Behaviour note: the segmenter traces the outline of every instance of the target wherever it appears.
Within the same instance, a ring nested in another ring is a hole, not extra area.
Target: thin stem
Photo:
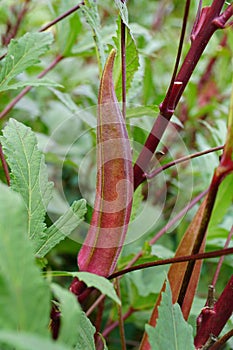
[[[10,102],[0,114],[0,119],[4,118],[13,107],[32,89],[32,86],[27,86]],[[57,65],[64,57],[60,55],[58,55],[50,65],[38,75],[38,79],[42,78],[43,77]]]
[[[85,5],[85,2],[83,1],[81,2],[67,11],[56,18],[47,24],[42,27],[37,31],[42,32],[44,32],[45,31],[65,18],[73,13],[77,10],[82,6]],[[6,57],[7,52],[0,57],[0,61],[1,60]]]
[[[125,120],[126,116],[126,46],[125,48],[126,43],[126,39],[125,35],[126,35],[125,25],[122,19],[121,20],[121,59],[122,77],[122,113]]]
[[[122,350],[127,350],[126,345],[125,338],[124,323],[122,311],[122,307],[121,305],[117,305],[118,314],[119,332],[120,332],[121,346]],[[119,280],[117,277],[115,281],[116,290],[117,294],[121,301],[121,297],[120,286]]]
[[[220,271],[224,260],[224,256],[222,256],[219,260],[214,276],[211,284],[215,287],[215,286],[217,282]],[[233,227],[232,225],[231,231],[230,231],[225,244],[224,246],[224,250],[225,249],[229,246],[231,239],[233,235]]]
[[[208,189],[201,193],[197,196],[186,206],[171,220],[149,241],[149,244],[152,245],[164,234],[180,219],[190,210],[208,193]],[[101,295],[91,306],[86,313],[87,316],[89,316],[99,304],[102,300],[104,297],[104,295]],[[140,250],[128,264],[125,268],[129,268],[137,262],[144,252]]]
[[[42,32],[48,29],[62,20],[73,13],[77,10],[82,6],[85,5],[85,2],[83,1],[81,2],[67,11],[56,18],[52,21],[45,25],[39,29],[39,32]]]
[[[223,12],[219,20],[219,15],[225,1],[223,0],[214,0],[211,6],[205,12],[205,17],[202,24],[195,33],[189,50],[182,64],[174,82],[172,89],[168,97],[166,96],[160,107],[160,112],[144,145],[134,165],[134,188],[136,189],[146,178],[142,176],[146,171],[150,161],[167,127],[177,105],[199,60],[212,36],[216,30],[224,27],[224,21],[227,21],[231,17],[232,8],[229,9],[227,13]],[[221,19],[221,27],[218,21]]]
[[[99,304],[105,299],[105,295],[101,294],[96,300],[90,307],[86,312],[86,316],[89,317],[90,315]]]
[[[233,337],[233,329],[231,330],[215,342],[215,344],[209,349],[214,350],[220,350],[227,341],[232,337]]]
[[[7,28],[6,33],[2,35],[2,42],[4,46],[7,46],[11,40],[12,39],[16,36],[22,22],[28,10],[28,7],[30,0],[25,0],[25,1],[22,7],[21,12],[20,10],[18,14],[14,5],[12,8],[12,12],[13,16],[15,14],[17,17],[16,23],[13,25],[11,21],[9,19],[7,23]],[[6,56],[4,54],[0,59],[1,59]]]
[[[176,160],[174,160],[164,165],[148,174],[143,175],[148,179],[151,179],[163,171],[175,165],[203,155],[213,152],[221,150],[225,147],[223,146],[219,146],[207,150],[195,153],[194,154],[183,157]]]
[[[6,161],[5,157],[3,153],[2,147],[0,144],[0,157],[4,173],[5,173],[5,175],[8,186],[10,186],[10,177],[8,165]]]
[[[169,100],[174,84],[178,69],[182,52],[182,51],[184,40],[187,24],[190,6],[191,1],[189,0],[187,0],[185,5],[185,9],[182,22],[182,26],[180,38],[179,43],[178,50],[176,58],[175,66],[173,72],[170,84],[166,95],[165,99]]]
[[[192,254],[196,254],[199,252],[204,239],[210,218],[213,208],[217,194],[219,186],[221,182],[221,176],[216,176],[216,172],[215,171],[208,193],[206,200],[206,204],[204,210],[202,221],[201,221],[197,236],[192,250]],[[179,295],[177,302],[182,307],[184,300],[192,274],[194,269],[195,263],[195,261],[191,260],[190,260],[187,267],[183,280]]]
[[[152,267],[177,263],[185,262],[190,261],[194,261],[198,260],[207,259],[233,254],[233,248],[225,248],[227,249],[222,249],[210,252],[194,254],[194,255],[183,256],[172,258],[146,263],[130,267],[114,273],[108,277],[108,279],[112,279],[126,274],[126,273]]]
[[[197,196],[186,206],[172,219],[149,241],[149,244],[152,245],[160,238],[180,219],[192,208],[208,193],[208,189],[201,193]],[[134,264],[135,264],[138,259],[142,256],[143,252],[141,251],[135,255],[135,256],[129,263],[126,267],[127,268],[128,268]]]

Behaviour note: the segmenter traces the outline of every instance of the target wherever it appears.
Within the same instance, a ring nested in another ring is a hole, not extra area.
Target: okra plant
[[[232,65],[233,35],[232,31],[233,3],[222,0],[150,1],[119,0],[107,1],[86,0],[79,3],[73,0],[53,0],[46,2],[2,0],[0,28],[1,32],[0,115],[2,131],[0,138],[1,175],[0,192],[0,348],[4,350],[22,349],[75,350],[128,349],[151,350],[180,349],[232,349],[233,324],[232,319],[233,303],[232,246],[233,224],[233,83]]]

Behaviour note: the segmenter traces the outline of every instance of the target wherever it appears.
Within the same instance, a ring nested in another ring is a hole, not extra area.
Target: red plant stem
[[[17,15],[17,19],[15,24],[14,26],[10,23],[12,22],[8,22],[9,26],[8,25],[9,32],[8,29],[5,37],[5,39],[3,35],[4,43],[2,43],[6,46],[9,44],[10,40],[16,36],[22,21],[23,21],[23,19],[28,10],[28,5],[30,1],[31,0],[25,0],[25,1],[21,10]],[[15,7],[11,8],[14,9],[14,8]],[[14,12],[16,12],[15,10]]]
[[[96,300],[90,307],[86,312],[86,316],[89,317],[90,315],[99,304],[105,299],[105,295],[101,294]]]
[[[152,245],[167,232],[167,230],[171,228],[175,223],[185,215],[187,211],[188,211],[192,208],[208,193],[208,189],[204,191],[197,196],[186,206],[171,220],[149,241],[149,244]],[[144,251],[140,251],[135,256],[129,263],[126,268],[130,267],[131,266],[142,256],[143,252]]]
[[[124,269],[116,272],[109,276],[108,279],[112,279],[123,275],[130,272],[140,270],[146,268],[154,267],[158,266],[184,262],[190,261],[194,261],[198,260],[207,259],[213,258],[225,255],[229,255],[233,254],[233,248],[225,248],[227,249],[222,249],[210,252],[194,254],[194,255],[183,256],[161,260],[159,260],[152,262],[141,264]]]
[[[204,239],[210,218],[213,208],[217,194],[220,183],[221,183],[222,177],[217,175],[217,172],[215,172],[209,190],[206,201],[206,204],[203,215],[203,219],[200,225],[199,231],[194,245],[193,247],[192,254],[197,254],[200,250],[202,243]],[[189,261],[184,277],[177,302],[182,307],[187,290],[190,279],[195,265],[195,261]]]
[[[211,350],[218,350],[222,349],[223,345],[232,337],[233,337],[233,329],[232,329],[218,340],[217,340],[213,346],[211,346]]]
[[[121,59],[122,77],[122,114],[125,120],[126,118],[126,49],[125,45],[126,43],[126,39],[125,35],[126,33],[125,28],[126,30],[125,25],[121,18]]]
[[[45,25],[39,29],[39,32],[42,32],[46,30],[52,26],[56,24],[65,18],[73,13],[77,10],[82,6],[85,5],[85,2],[83,1],[81,2],[67,11],[56,18],[52,21]]]
[[[224,260],[224,256],[222,256],[219,260],[214,276],[211,284],[212,285],[215,287],[222,265]],[[227,238],[226,242],[224,246],[224,250],[225,249],[229,246],[231,239],[233,235],[233,225],[231,229],[231,230]]]
[[[65,18],[73,13],[77,10],[83,5],[85,5],[84,0],[77,5],[73,7],[67,11],[56,18],[52,21],[47,24],[39,29],[38,31],[40,32],[44,32],[45,31]],[[1,60],[6,56],[6,53],[0,57],[0,61]]]
[[[205,344],[211,334],[217,337],[220,333],[233,312],[233,274],[228,283],[217,301],[212,308],[207,307],[203,308],[201,313],[198,318],[197,331],[196,338],[195,336],[194,343],[197,349],[201,347],[201,346]]]
[[[168,231],[167,230],[171,228],[178,220],[184,216],[186,212],[190,210],[192,208],[208,193],[208,189],[201,193],[197,196],[186,206],[169,222],[149,241],[149,244],[152,245],[164,234]],[[104,297],[102,294],[91,306],[86,313],[88,317],[94,310],[102,300]],[[131,266],[137,262],[144,252],[140,250],[128,264],[126,268],[132,267]]]
[[[185,5],[185,9],[182,23],[182,27],[181,32],[178,49],[176,60],[172,76],[170,84],[166,95],[169,96],[170,96],[175,80],[177,73],[181,56],[183,45],[185,35],[187,24],[190,6],[191,1],[189,0],[187,0]]]
[[[8,186],[10,186],[10,177],[8,165],[5,158],[3,152],[1,144],[0,147],[0,157],[3,169],[6,179]]]
[[[5,108],[0,114],[0,119],[2,119],[22,98],[23,97],[31,90],[32,86],[28,86],[22,90]],[[67,11],[50,22],[46,25],[39,29],[39,32],[42,32],[46,30],[52,26],[65,18],[77,10],[83,5],[85,4],[83,0],[82,2]],[[64,58],[62,55],[58,55],[52,63],[43,71],[38,75],[38,79],[43,77],[51,70]],[[2,56],[1,55],[0,59],[3,59],[6,55],[6,54]]]
[[[145,179],[143,176],[166,128],[171,118],[183,92],[201,56],[213,34],[218,28],[222,28],[226,22],[233,14],[233,5],[230,5],[220,16],[220,12],[224,4],[225,0],[214,0],[212,4],[206,12],[206,16],[201,26],[196,33],[194,33],[192,42],[190,48],[178,73],[171,89],[169,89],[164,100],[160,106],[160,112],[143,147],[134,166],[134,184],[135,190]]]
[[[220,150],[224,148],[224,146],[219,146],[203,151],[199,152],[186,156],[170,162],[164,165],[148,174],[144,174],[144,175],[147,179],[151,179],[163,171],[175,165],[189,160],[206,154]]]
[[[34,87],[30,86],[27,86],[10,102],[0,114],[0,119],[4,118],[13,107],[33,88]],[[49,66],[38,75],[38,79],[42,78],[43,77],[50,71],[64,58],[62,55],[58,55],[52,62]]]

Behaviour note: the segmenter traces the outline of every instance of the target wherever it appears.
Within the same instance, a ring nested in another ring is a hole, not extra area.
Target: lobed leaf
[[[149,341],[151,345],[151,350],[188,350],[194,350],[194,342],[192,334],[192,328],[184,319],[180,307],[177,303],[173,305],[172,302],[172,295],[169,283],[166,281],[166,289],[162,296],[162,301],[159,307],[159,317],[155,328],[149,325],[146,325],[146,331],[149,336]]]
[[[37,240],[36,249],[36,257],[42,258],[55,246],[62,240],[69,235],[74,229],[78,227],[83,220],[87,210],[86,207],[86,202],[83,198],[81,200],[73,202],[72,206],[68,209],[66,213],[61,216],[54,224],[45,230],[44,234],[44,238],[41,238],[41,240]]]
[[[39,62],[40,62],[39,57],[47,51],[53,40],[53,37],[51,33],[26,33],[24,36],[18,39],[12,39],[8,47],[8,51],[6,56],[3,62],[3,66],[0,75],[0,91],[7,89],[8,86],[12,79],[29,67]]]
[[[1,137],[2,146],[11,170],[11,188],[22,195],[26,209],[27,207],[27,234],[34,244],[36,246],[43,236],[43,232],[45,228],[44,219],[47,206],[51,198],[53,184],[48,181],[48,176],[43,153],[38,149],[36,137],[30,128],[11,118],[3,131],[3,137]]]
[[[0,329],[7,330],[34,332],[38,334],[47,334],[50,310],[50,295],[49,288],[46,282],[42,277],[38,268],[35,263],[32,245],[29,241],[27,235],[27,212],[23,201],[20,195],[4,185],[0,183],[0,238],[1,242],[0,247]]]

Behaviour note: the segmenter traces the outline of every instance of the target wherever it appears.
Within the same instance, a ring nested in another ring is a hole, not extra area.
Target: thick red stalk
[[[209,307],[207,306],[203,308],[197,320],[197,332],[194,343],[197,349],[201,348],[207,341],[212,334],[217,337],[220,333],[233,312],[233,277],[232,275],[229,281],[216,303],[215,303],[213,307]]]
[[[223,28],[225,23],[233,15],[233,7],[231,4],[221,16],[220,13],[225,1],[223,0],[214,0],[211,6],[204,9],[207,9],[201,12],[201,15],[195,31],[193,34],[190,48],[178,73],[171,89],[169,89],[164,100],[160,106],[160,112],[134,166],[134,184],[135,190],[145,179],[143,175],[146,171],[149,163],[171,118],[183,92],[202,54],[215,31],[219,28]]]

